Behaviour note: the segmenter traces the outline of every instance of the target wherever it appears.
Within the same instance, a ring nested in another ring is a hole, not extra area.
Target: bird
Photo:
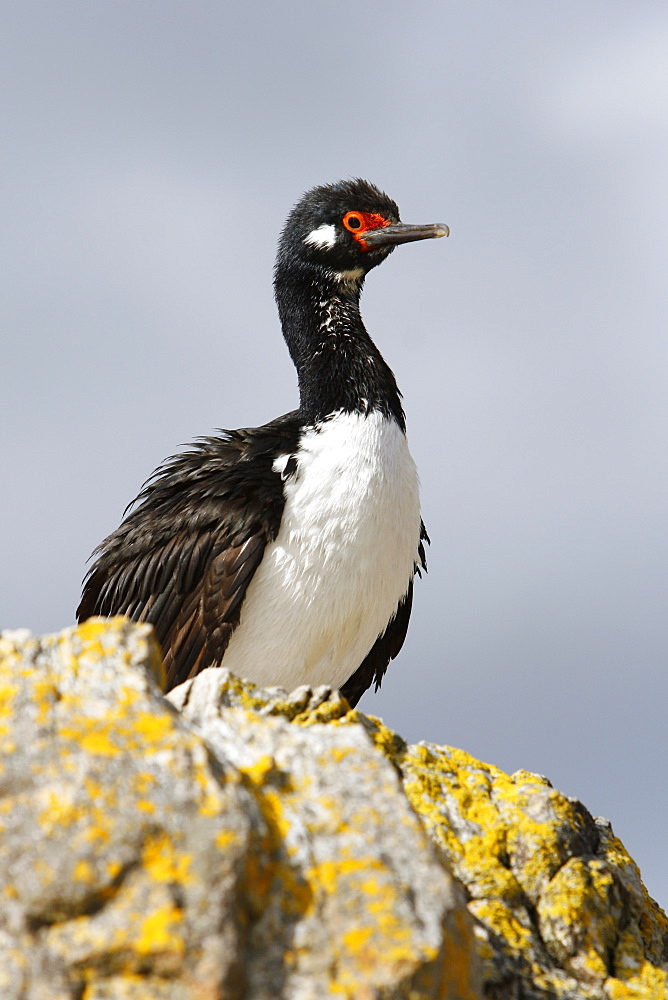
[[[383,262],[398,244],[449,235],[445,224],[409,225],[401,223],[396,203],[372,183],[359,178],[318,186],[305,193],[290,212],[280,236],[274,273],[274,292],[283,335],[298,376],[299,408],[261,426],[223,431],[198,439],[158,467],[125,512],[121,524],[93,552],[76,618],[123,616],[152,624],[162,648],[169,691],[210,666],[221,666],[261,687],[329,686],[339,690],[353,708],[372,683],[377,691],[389,664],[404,644],[411,612],[414,576],[426,570],[425,543],[430,542],[421,516],[417,470],[408,447],[402,398],[393,373],[368,333],[360,314],[360,296],[367,273]]]

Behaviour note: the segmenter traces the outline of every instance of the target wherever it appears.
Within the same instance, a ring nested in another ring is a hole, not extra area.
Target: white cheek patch
[[[304,243],[312,245],[321,248],[330,248],[335,245],[337,238],[336,227],[332,224],[324,224],[312,231],[304,238]]]

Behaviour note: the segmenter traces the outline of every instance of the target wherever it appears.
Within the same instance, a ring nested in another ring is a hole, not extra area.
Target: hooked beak
[[[390,246],[417,240],[449,236],[449,227],[444,224],[411,225],[399,223],[388,226],[366,231],[361,235],[367,249]]]

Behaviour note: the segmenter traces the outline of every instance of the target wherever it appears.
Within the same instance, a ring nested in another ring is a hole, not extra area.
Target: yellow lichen
[[[308,873],[309,880],[327,893],[334,894],[338,891],[340,879],[352,875],[359,876],[360,874],[368,876],[371,871],[382,867],[377,859],[366,857],[362,858],[341,858],[334,861],[324,861],[309,868]],[[368,884],[363,885],[357,880],[356,885],[364,892],[369,892]],[[374,879],[372,888],[372,892],[377,884]]]
[[[16,745],[12,737],[12,720],[15,698],[20,688],[9,679],[0,681],[0,726],[0,751],[4,756],[12,753],[16,750]],[[5,670],[8,668],[5,660]]]
[[[19,686],[11,681],[5,680],[0,684],[0,713],[9,714],[13,711],[14,700],[19,691]]]
[[[538,905],[539,925],[554,957],[580,977],[592,981],[605,979],[608,973],[608,958],[614,948],[618,933],[618,925],[622,909],[615,892],[615,883],[612,873],[604,861],[594,858],[571,858],[551,880]]]
[[[224,851],[228,848],[239,843],[239,836],[237,832],[232,830],[223,830],[216,835],[215,840],[216,845],[220,850]]]
[[[97,842],[101,844],[105,844],[109,842],[111,835],[109,829],[95,824],[89,824],[83,832],[83,836],[84,840],[91,844],[95,844]]]
[[[138,800],[135,804],[135,806],[138,811],[148,815],[153,815],[156,811],[156,805],[152,802],[148,800]]]
[[[513,953],[521,953],[529,944],[531,937],[531,927],[521,921],[519,913],[506,903],[497,899],[473,900],[470,906],[471,912],[505,941]]]
[[[353,928],[345,933],[342,938],[345,948],[352,953],[359,954],[366,948],[373,935],[373,928],[367,925]]]
[[[271,776],[275,774],[278,780],[282,777],[271,756],[262,756],[252,765],[241,772],[258,805],[265,824],[265,828],[255,849],[246,855],[246,891],[249,904],[259,912],[263,911],[267,894],[273,888],[280,893],[281,906],[287,916],[296,917],[306,912],[312,903],[312,892],[308,883],[289,861],[290,849],[284,840],[291,826],[288,818],[291,794],[295,791],[283,781],[280,795],[271,785]]]
[[[649,962],[645,962],[639,974],[624,981],[614,977],[609,978],[606,982],[604,987],[609,1000],[668,1000],[668,974],[664,969],[653,966]]]
[[[185,942],[179,933],[183,918],[182,911],[173,905],[166,904],[154,910],[142,921],[135,943],[136,952],[141,955],[146,955],[157,952],[168,950],[181,954],[185,953]]]
[[[99,730],[93,724],[89,724],[88,732],[84,732],[78,727],[63,728],[61,735],[65,738],[73,739],[82,749],[88,753],[101,756],[114,756],[118,754],[119,750],[118,746],[111,740],[110,733]]]
[[[190,868],[193,860],[191,855],[177,851],[174,844],[164,831],[149,837],[146,841],[142,853],[142,860],[144,868],[155,881],[168,883],[177,882],[185,884],[191,881]]]
[[[80,859],[75,866],[73,873],[73,876],[76,880],[88,883],[92,882],[94,877],[94,870],[89,860],[85,859]]]

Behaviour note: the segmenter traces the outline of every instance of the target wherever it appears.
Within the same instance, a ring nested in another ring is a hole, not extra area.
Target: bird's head
[[[372,184],[360,178],[316,187],[304,194],[288,216],[279,244],[277,268],[298,261],[324,268],[332,274],[353,280],[358,279],[383,261],[398,244],[417,240],[447,236],[450,230],[443,224],[409,225],[401,223],[396,203]]]

